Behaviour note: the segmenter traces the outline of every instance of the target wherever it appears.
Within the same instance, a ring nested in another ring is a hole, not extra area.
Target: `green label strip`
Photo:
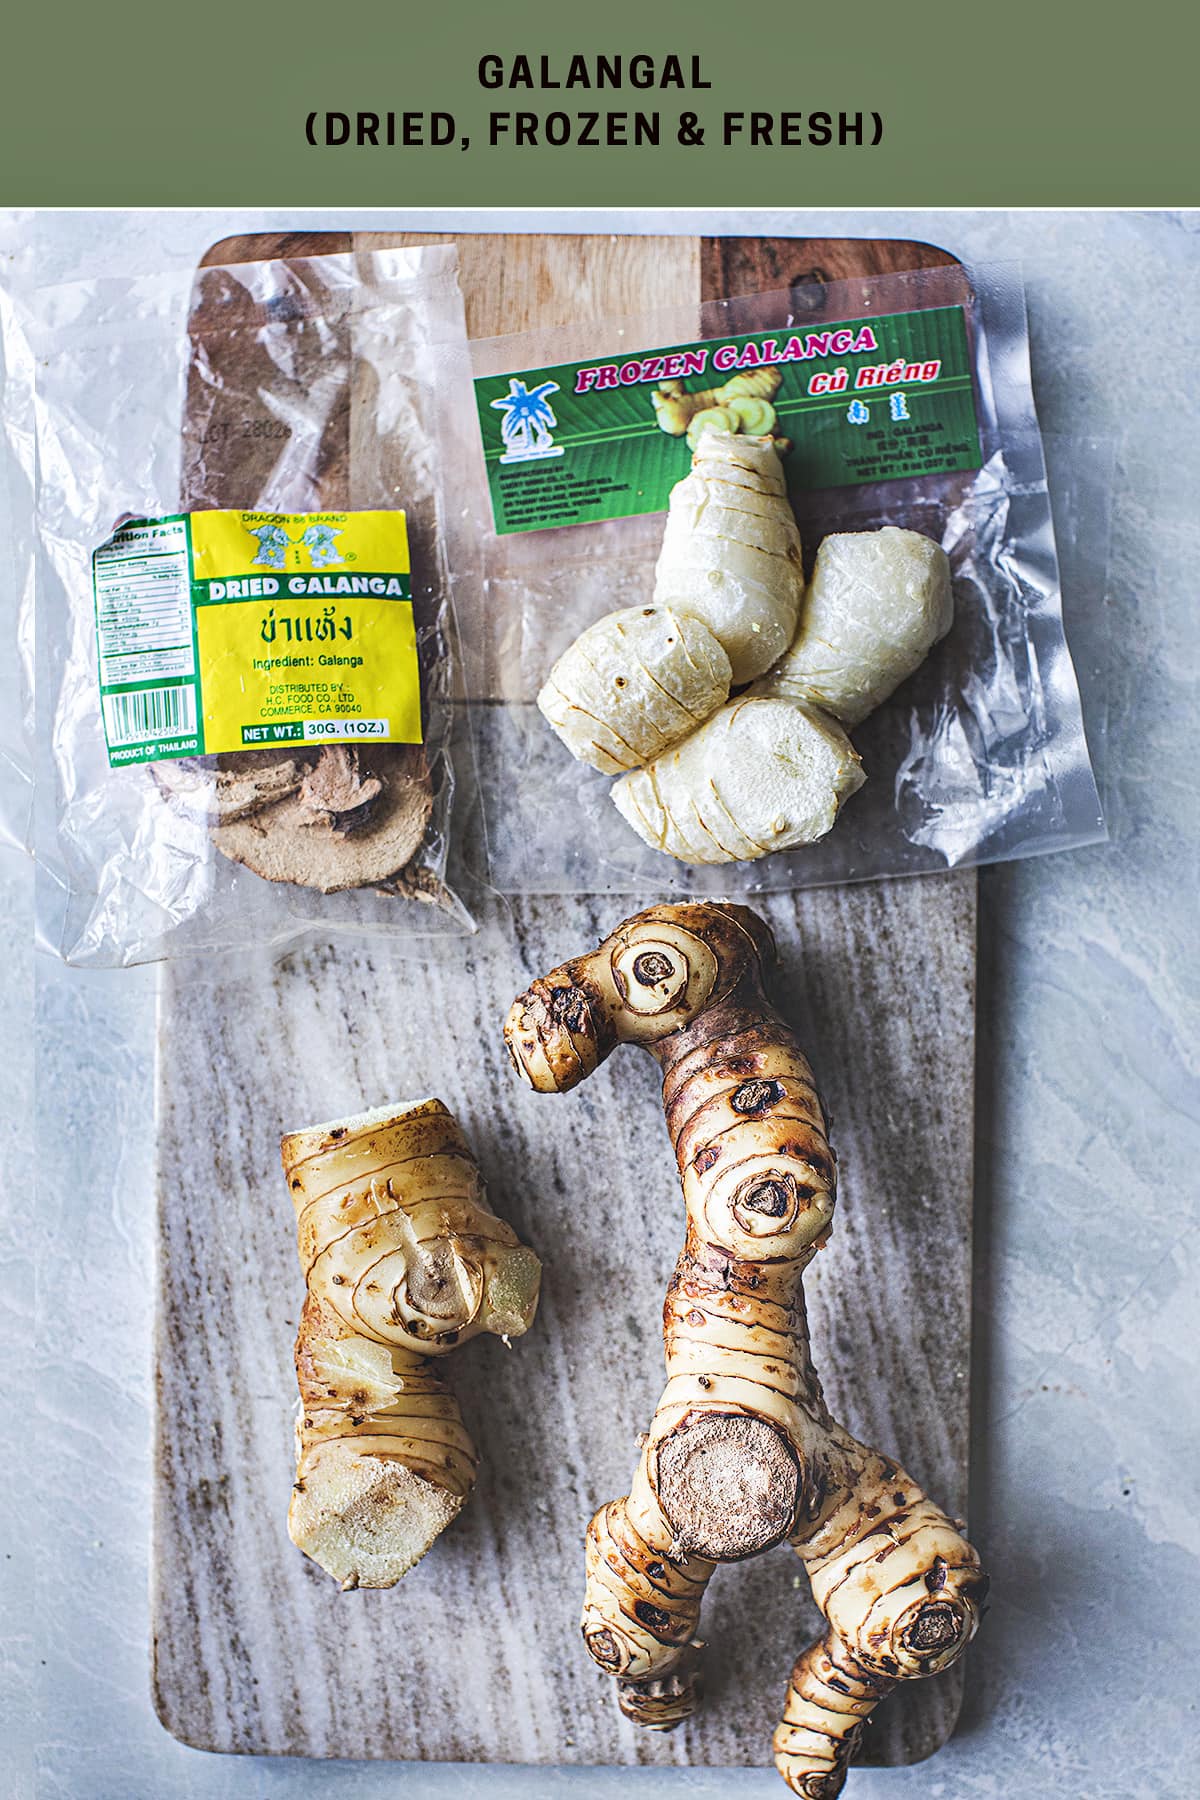
[[[477,408],[496,531],[500,535],[657,512],[666,508],[671,488],[689,471],[691,455],[686,439],[660,430],[651,398],[661,380],[680,380],[688,393],[719,388],[736,375],[774,367],[782,377],[773,398],[777,432],[793,444],[782,460],[793,493],[980,467],[982,458],[963,308],[952,306],[841,322],[816,329],[795,327],[479,378],[475,382]]]

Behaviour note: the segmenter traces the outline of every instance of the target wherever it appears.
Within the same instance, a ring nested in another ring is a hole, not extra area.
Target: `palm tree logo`
[[[551,430],[558,422],[547,397],[560,389],[558,383],[549,380],[529,391],[523,381],[510,377],[508,396],[491,401],[491,406],[502,411],[501,432],[504,448],[500,461],[505,464],[563,455],[563,447],[552,444]]]

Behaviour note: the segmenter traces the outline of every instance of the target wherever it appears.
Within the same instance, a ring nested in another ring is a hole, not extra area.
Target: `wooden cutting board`
[[[418,950],[332,940],[251,970],[164,971],[159,994],[158,1416],[153,1571],[153,1690],[160,1719],[180,1739],[204,1749],[272,1754],[591,1764],[766,1765],[790,1664],[818,1627],[798,1562],[784,1549],[716,1574],[705,1609],[709,1694],[700,1716],[668,1737],[639,1731],[618,1714],[610,1681],[588,1663],[577,1636],[584,1526],[598,1503],[624,1491],[662,1383],[660,1308],[683,1220],[652,1064],[630,1052],[614,1057],[578,1095],[551,1101],[514,1082],[499,1037],[508,1002],[530,977],[603,937],[629,908],[614,900],[552,898],[486,908],[479,937]],[[778,999],[801,1031],[828,1102],[843,1174],[834,1240],[808,1277],[815,1354],[832,1407],[863,1438],[898,1455],[950,1513],[966,1514],[968,1452],[976,879],[964,873],[773,897],[757,903],[779,941]],[[509,1352],[492,1339],[467,1345],[452,1371],[483,1465],[471,1506],[396,1591],[343,1594],[287,1541],[295,1385],[290,1354],[302,1291],[277,1143],[284,1129],[417,1093],[438,1093],[460,1117],[478,1152],[496,1207],[541,1254],[547,1270],[536,1328]],[[800,309],[819,318],[823,282],[954,261],[926,245],[853,241],[492,235],[459,238],[469,332],[480,336],[789,285]],[[863,1759],[897,1765],[927,1756],[950,1735],[960,1704],[962,1670],[900,1690],[874,1717]],[[288,235],[225,240],[206,264],[435,241],[443,234]],[[344,504],[345,459],[331,441],[324,504]],[[247,504],[245,492],[211,495],[206,503]]]

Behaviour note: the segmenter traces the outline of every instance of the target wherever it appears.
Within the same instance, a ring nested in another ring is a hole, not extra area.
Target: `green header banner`
[[[496,531],[502,535],[665,510],[671,489],[689,470],[692,444],[705,428],[774,438],[793,492],[980,467],[982,460],[963,309],[953,306],[845,321],[823,330],[762,332],[476,379],[476,399]]]
[[[692,206],[1191,205],[1200,197],[1200,161],[1194,150],[1194,60],[1182,48],[1185,13],[1176,0],[1149,0],[1118,20],[1033,0],[955,8],[935,0],[858,0],[852,9],[763,0],[751,9],[614,0],[590,11],[552,0],[462,1],[436,8],[367,0],[335,14],[317,0],[290,0],[285,11],[228,0],[153,12],[130,0],[89,7],[18,6],[6,20],[5,65],[12,75],[0,114],[0,203],[49,205],[448,206]]]

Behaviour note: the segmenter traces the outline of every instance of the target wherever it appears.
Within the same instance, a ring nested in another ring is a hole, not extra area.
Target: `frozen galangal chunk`
[[[860,787],[865,779],[859,758],[838,722],[789,698],[746,696],[729,702],[704,725],[645,769],[628,774],[615,784],[611,795],[618,809],[646,843],[688,864],[749,860],[816,841],[831,828],[844,801]]]
[[[704,620],[665,605],[625,608],[602,617],[580,635],[556,662],[538,698],[539,709],[574,756],[607,774],[615,774],[641,766],[690,732],[725,701],[731,684],[730,659]]]
[[[914,672],[934,645],[950,628],[954,611],[948,560],[940,545],[924,534],[888,526],[878,531],[828,535],[820,544],[796,634],[788,650],[759,683],[756,692],[789,696],[827,711],[852,729]]]

